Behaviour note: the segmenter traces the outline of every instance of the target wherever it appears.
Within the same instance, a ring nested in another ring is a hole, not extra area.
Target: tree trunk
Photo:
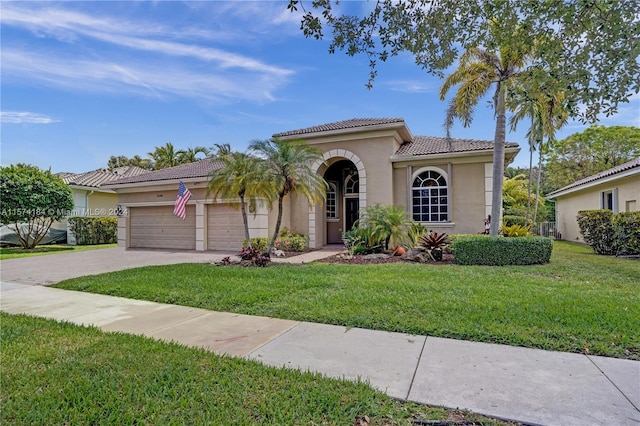
[[[280,230],[282,215],[284,194],[279,194],[278,201],[278,214],[276,223],[274,233],[269,244],[267,248],[267,253],[270,254]]]
[[[528,190],[527,208],[526,215],[526,221],[528,225],[531,211],[531,199],[532,187],[531,189],[532,184],[531,179],[532,181],[532,176],[533,152],[534,148],[533,144],[530,144],[529,167]]]
[[[490,235],[494,237],[498,236],[502,214],[502,194],[503,184],[505,145],[506,133],[505,102],[505,94],[501,82],[497,82],[496,111],[496,125],[494,141],[493,160],[492,205],[492,209],[490,229]]]
[[[541,141],[539,149],[538,173],[537,178],[537,182],[536,195],[534,212],[533,221],[534,227],[537,221],[538,206],[540,190],[541,180],[541,176],[542,172],[541,169],[542,165],[543,145],[542,141]]]
[[[241,203],[241,211],[245,233],[245,236],[246,244],[248,248],[252,248],[248,224],[248,217],[247,217],[245,201],[244,193],[240,194],[239,195]]]

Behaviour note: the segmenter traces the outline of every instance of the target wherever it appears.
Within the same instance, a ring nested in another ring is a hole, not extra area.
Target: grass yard
[[[37,246],[33,249],[24,249],[21,247],[6,247],[0,248],[0,260],[45,255],[75,251],[82,251],[107,248],[112,248],[117,246],[117,244],[84,245],[82,246],[60,245],[53,244],[51,245],[45,245]]]
[[[238,425],[329,424],[354,425],[359,417],[368,416],[372,425],[410,424],[412,420],[430,420],[465,419],[488,425],[503,425],[507,424],[471,414],[396,401],[365,384],[325,378],[317,374],[268,367],[255,362],[236,358],[222,357],[206,351],[129,335],[104,333],[96,329],[25,316],[16,316],[0,313],[2,324],[0,329],[2,377],[0,423],[4,425],[47,424],[234,424]]]
[[[219,267],[206,264],[188,264],[140,268],[64,281],[55,287],[190,306],[214,310],[434,336],[632,359],[640,359],[640,261],[597,256],[588,247],[556,241],[550,265],[499,267],[407,264],[365,265],[310,264],[304,265],[272,265],[266,268]]]

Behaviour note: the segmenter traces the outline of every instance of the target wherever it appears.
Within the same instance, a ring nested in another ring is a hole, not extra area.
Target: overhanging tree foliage
[[[546,192],[556,190],[584,178],[612,168],[636,158],[640,157],[640,128],[629,126],[591,126],[582,132],[573,134],[562,140],[558,141],[549,147],[547,159],[544,164],[545,180],[544,184]]]
[[[0,222],[14,229],[23,247],[27,249],[33,249],[48,232],[53,222],[64,219],[74,206],[73,197],[70,189],[61,179],[50,172],[41,170],[37,167],[23,164],[0,167],[0,197],[2,204],[0,211]]]
[[[302,9],[301,29],[307,37],[323,38],[326,29],[332,31],[332,40],[329,48],[330,54],[342,49],[349,55],[366,54],[370,61],[370,77],[367,86],[370,87],[377,74],[377,64],[404,52],[412,54],[417,65],[429,72],[441,77],[463,52],[479,47],[491,52],[526,40],[532,42],[530,69],[545,70],[532,75],[538,85],[547,87],[552,94],[564,90],[570,115],[594,122],[600,112],[609,115],[615,113],[620,102],[627,102],[632,94],[640,92],[640,22],[637,18],[637,12],[640,8],[640,0],[497,0],[479,1],[457,0],[383,0],[370,3],[371,7],[367,13],[359,15],[343,13],[344,4],[330,0],[316,0],[306,3],[300,0],[290,0],[288,6],[291,11]],[[505,31],[492,31],[493,20],[498,20]]]

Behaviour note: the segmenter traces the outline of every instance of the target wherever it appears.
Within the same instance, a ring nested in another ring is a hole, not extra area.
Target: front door
[[[359,198],[345,198],[345,231],[351,230],[354,224],[359,218]]]

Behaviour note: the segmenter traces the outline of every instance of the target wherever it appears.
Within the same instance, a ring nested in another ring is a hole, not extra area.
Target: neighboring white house
[[[118,196],[113,189],[109,189],[101,188],[101,185],[114,182],[123,178],[137,176],[149,171],[135,166],[124,166],[112,170],[104,169],[99,169],[83,173],[76,174],[72,173],[60,173],[58,174],[62,179],[70,188],[72,192],[74,203],[74,207],[67,217],[115,217],[118,204]],[[75,245],[75,236],[70,232],[67,221],[56,223],[56,227],[62,227],[67,229],[67,244]]]
[[[578,212],[584,210],[608,209],[614,212],[636,211],[640,210],[640,157],[636,159],[592,176],[580,180],[547,195],[547,199],[555,200],[556,206],[556,227],[562,239],[569,241],[584,242],[580,233],[577,221]]]

